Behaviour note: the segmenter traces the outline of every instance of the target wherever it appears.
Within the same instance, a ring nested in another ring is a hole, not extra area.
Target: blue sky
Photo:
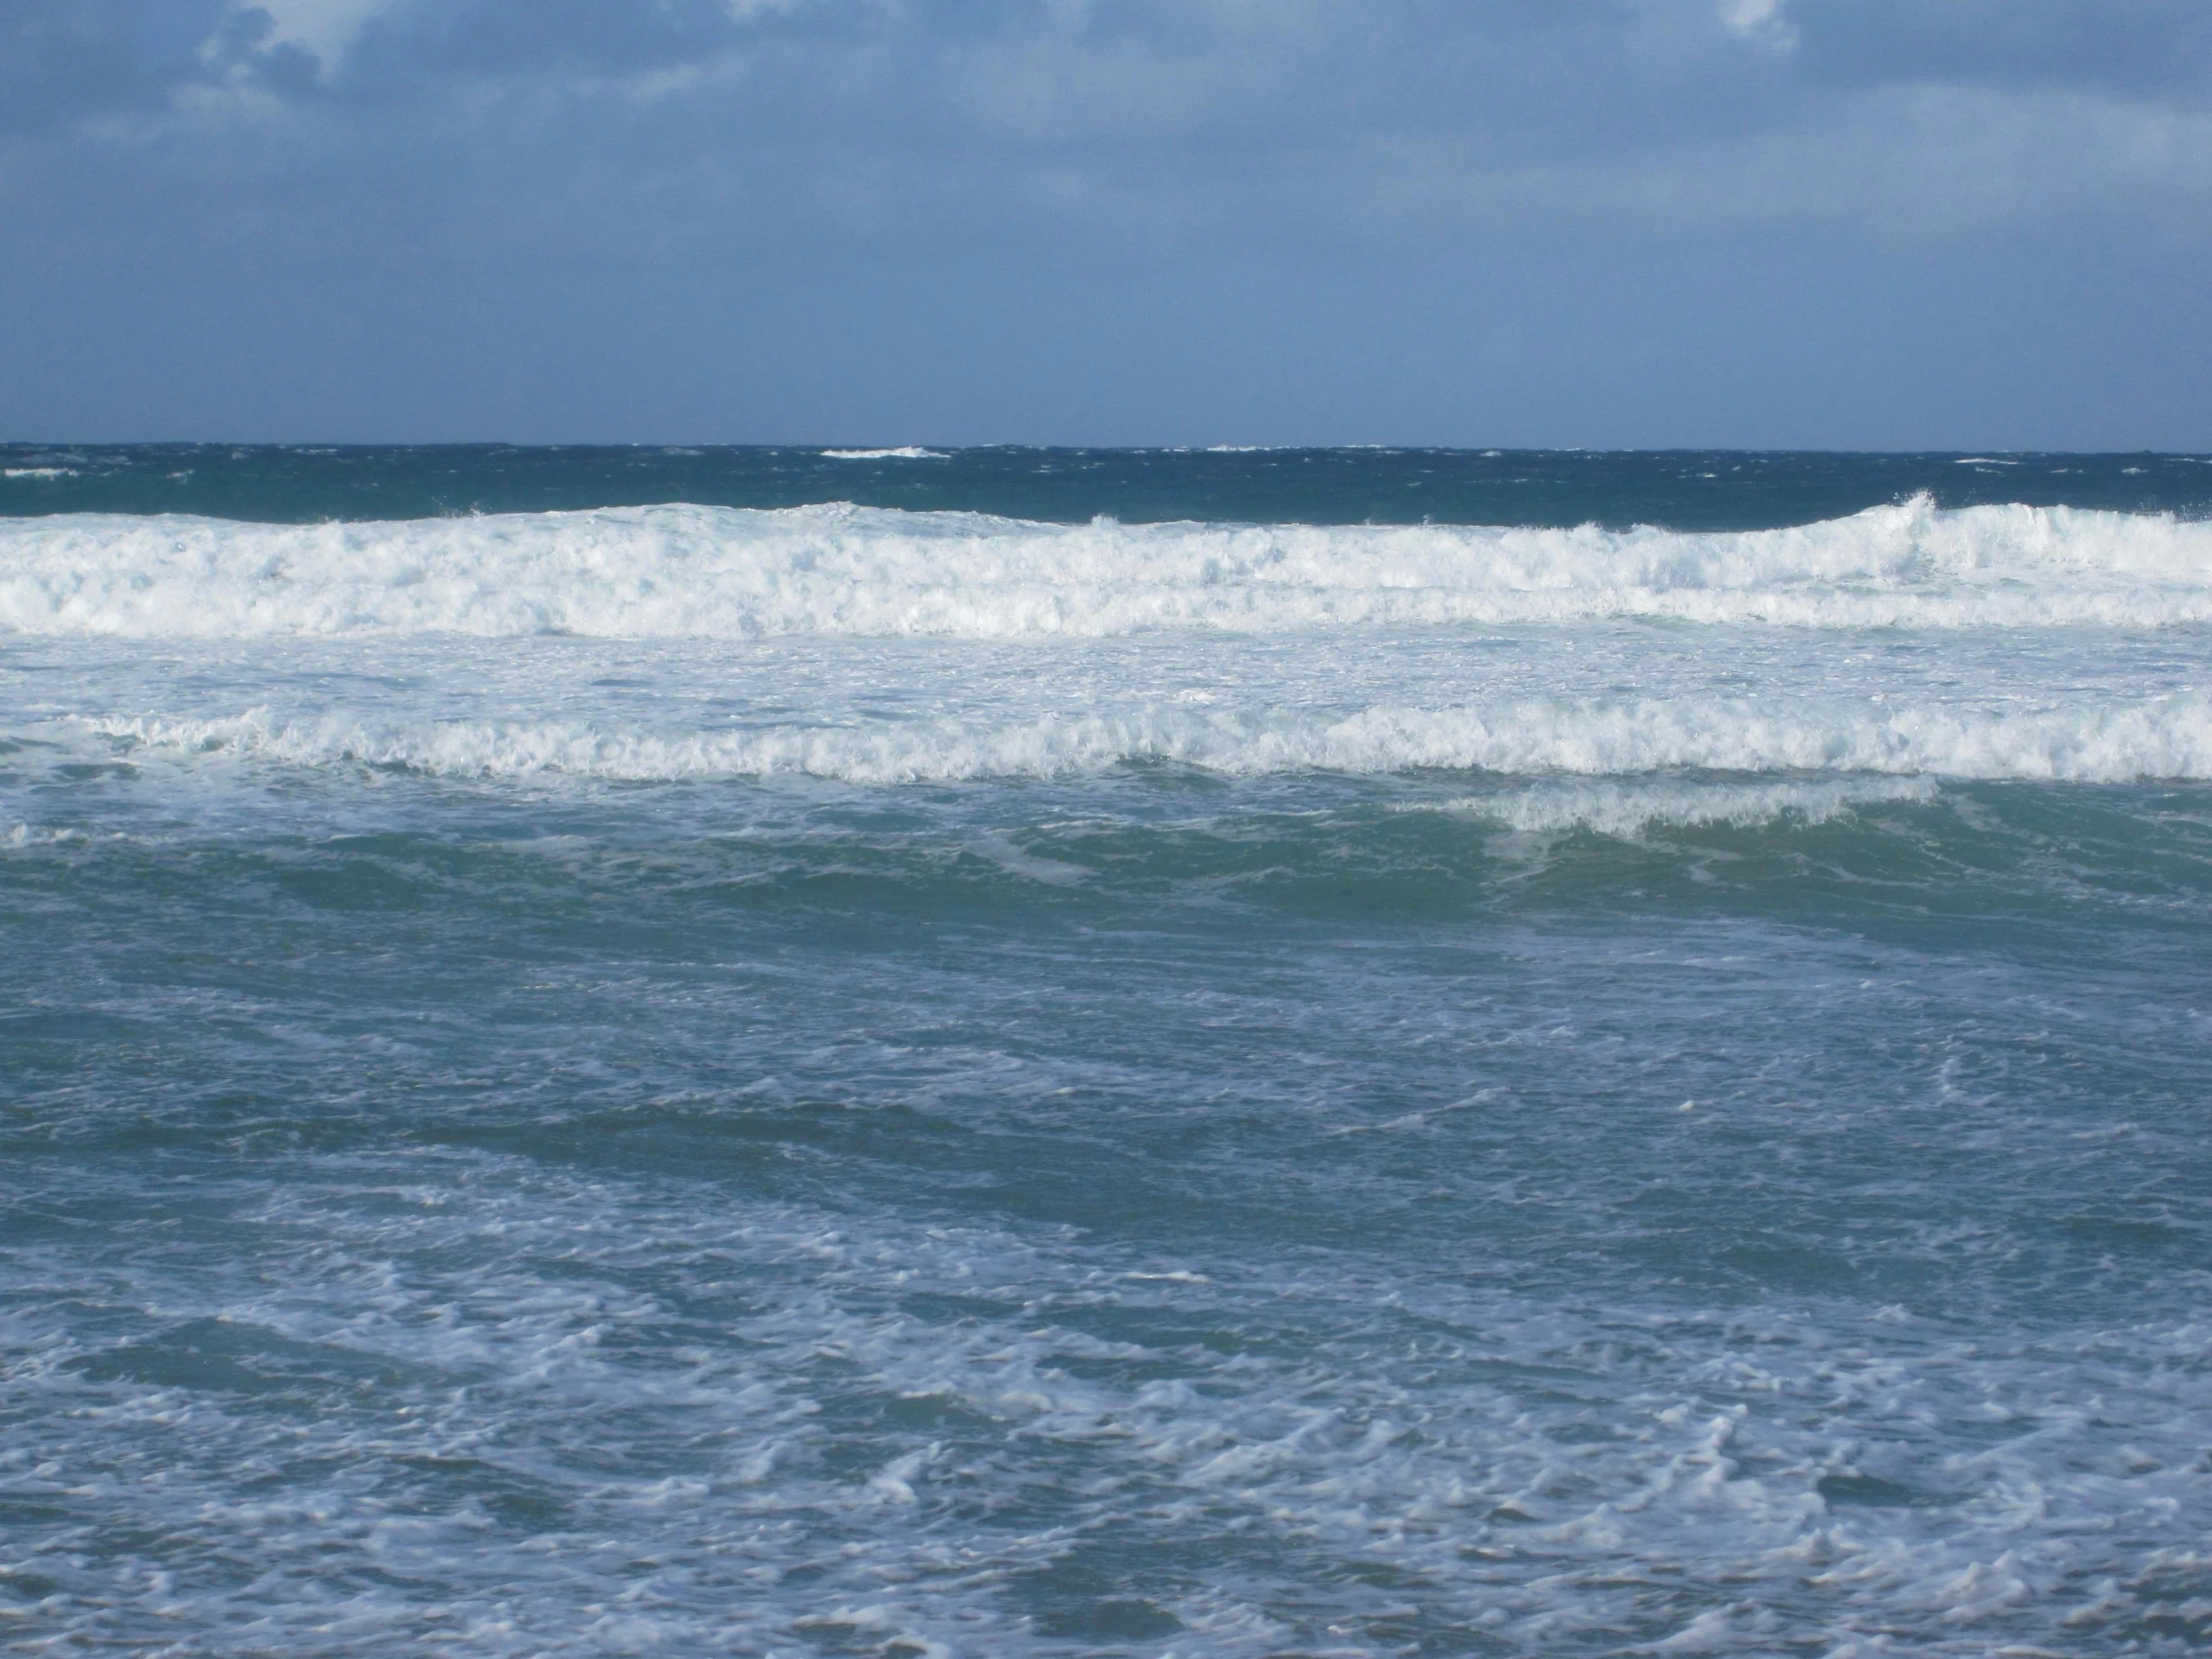
[[[1417,442],[2212,449],[2212,6],[2201,0],[0,0],[0,437],[718,441]]]

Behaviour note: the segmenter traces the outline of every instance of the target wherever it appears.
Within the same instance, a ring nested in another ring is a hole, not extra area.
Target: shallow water
[[[1878,499],[1899,458],[1873,459],[1847,518],[1794,533],[1306,529],[1130,529],[732,503],[711,512],[305,527],[78,515],[0,520],[0,1642],[56,1651],[1359,1654],[2199,1652],[2212,1637],[2212,1162],[2203,1128],[2212,1067],[2212,536],[2176,497],[2062,512]],[[2066,458],[2042,459],[2015,496],[2064,499]],[[1371,493],[1408,461],[1332,457]]]

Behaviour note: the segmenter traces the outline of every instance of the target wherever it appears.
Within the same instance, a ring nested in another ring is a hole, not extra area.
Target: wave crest
[[[2167,517],[2017,506],[1940,511],[1924,499],[1793,529],[1721,534],[1423,526],[1051,525],[961,513],[913,513],[839,505],[771,511],[680,506],[418,521],[281,526],[180,517],[71,515],[0,522],[0,631],[28,634],[231,637],[420,634],[731,638],[800,635],[970,637],[1105,636],[1175,628],[1254,631],[1548,622],[1630,617],[1811,627],[2152,626],[2212,621],[2212,525]]]

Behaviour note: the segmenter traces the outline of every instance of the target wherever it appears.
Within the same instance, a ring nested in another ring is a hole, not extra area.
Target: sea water
[[[0,456],[0,1645],[27,1652],[600,1654],[2182,1654],[2212,1646],[2212,463],[2181,457],[927,450],[15,449]]]

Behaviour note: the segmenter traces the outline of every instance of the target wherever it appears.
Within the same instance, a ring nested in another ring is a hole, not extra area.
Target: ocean
[[[0,1648],[56,1654],[1494,1655],[2184,1655],[2212,1643],[2212,460],[2173,456],[10,445],[0,468]]]

